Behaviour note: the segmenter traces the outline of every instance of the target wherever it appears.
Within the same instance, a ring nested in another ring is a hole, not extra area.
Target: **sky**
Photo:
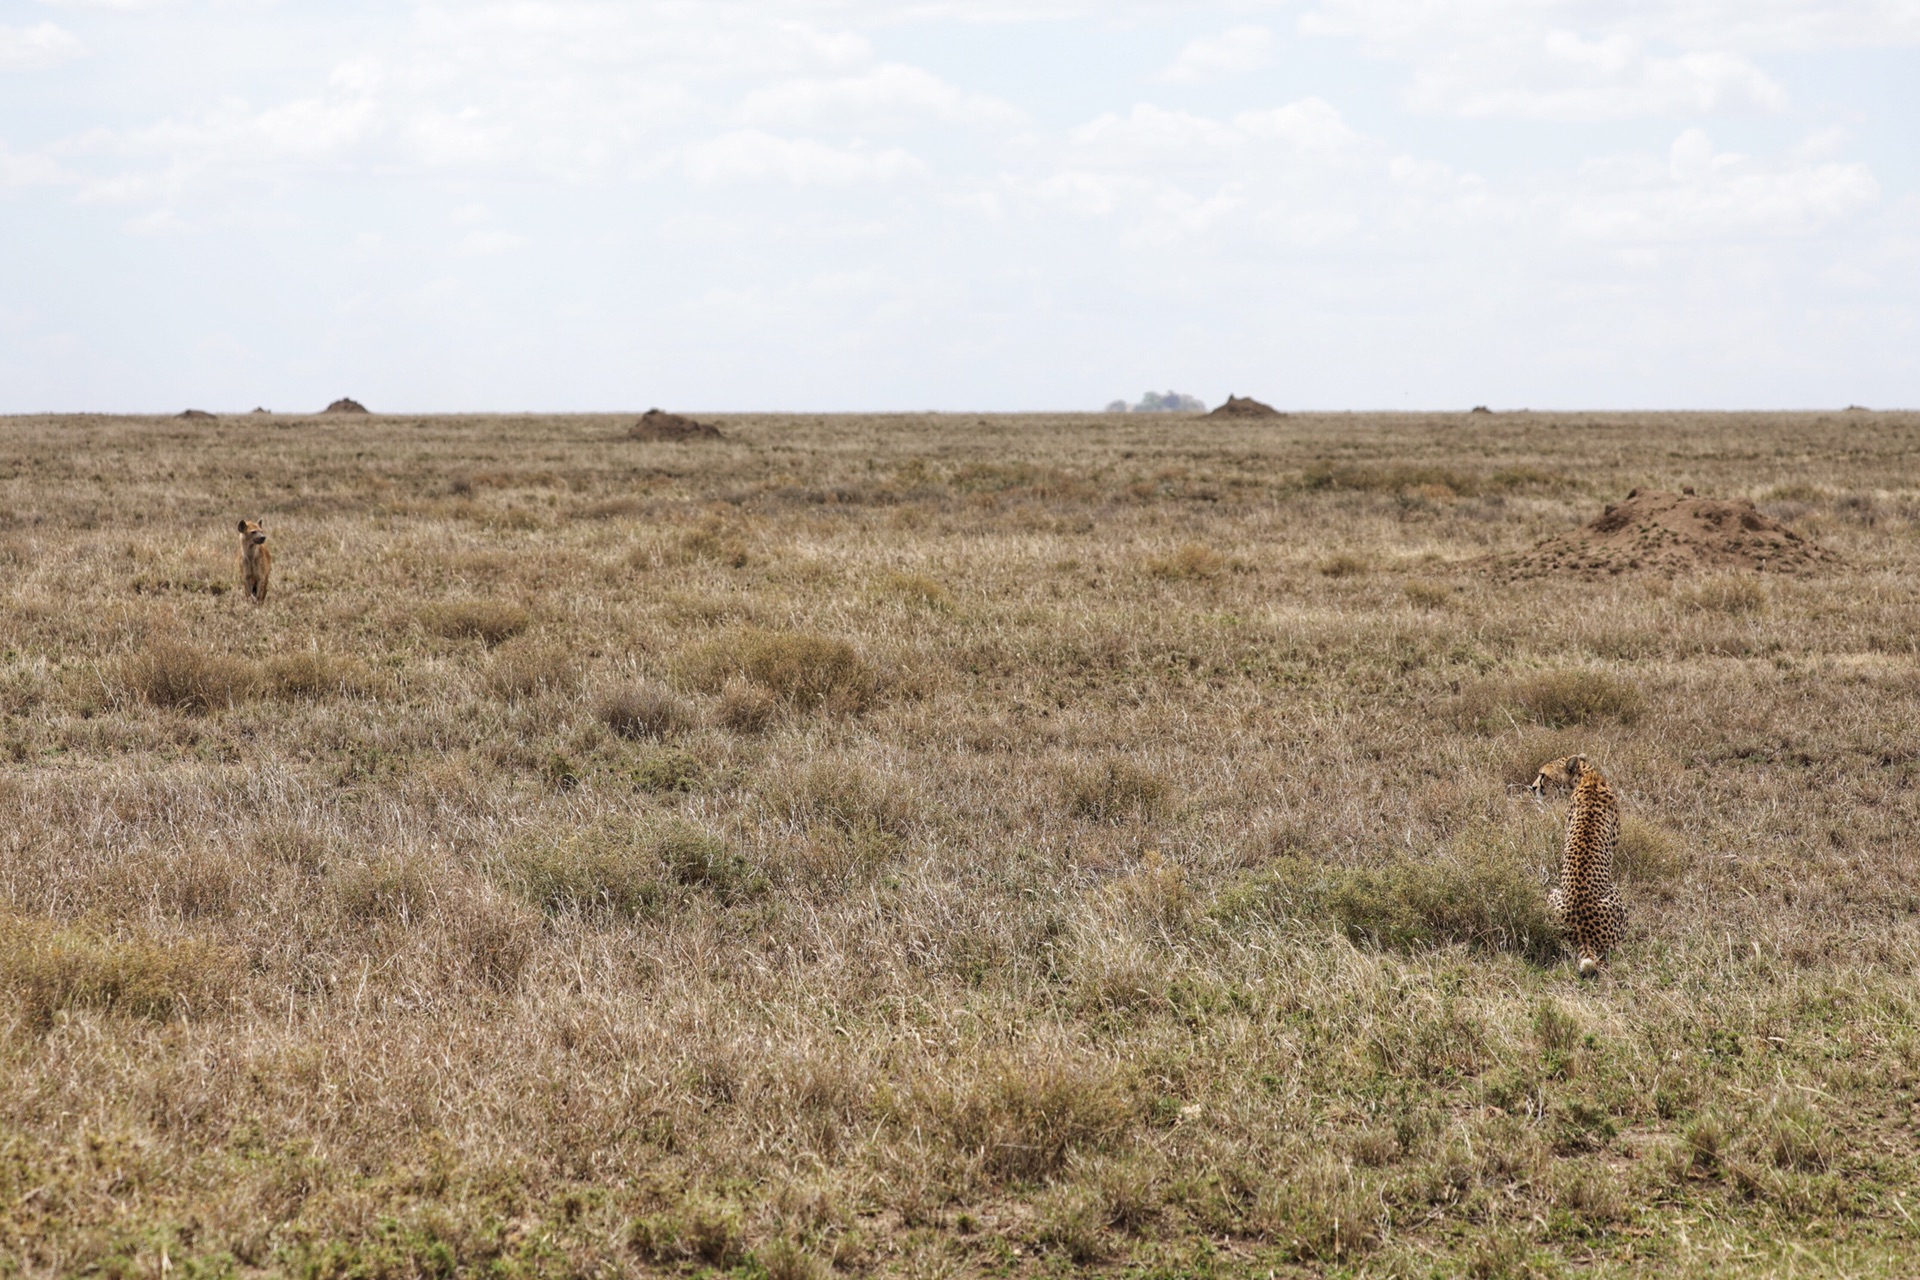
[[[0,0],[0,412],[315,409],[349,394],[377,411],[1091,410],[1150,390],[1253,395],[1285,409],[1920,407],[1920,5],[1913,0],[994,0],[676,0],[672,3],[222,0]]]

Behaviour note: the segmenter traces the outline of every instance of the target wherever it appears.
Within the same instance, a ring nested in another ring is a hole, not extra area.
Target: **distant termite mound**
[[[351,398],[342,398],[330,403],[322,413],[329,414],[368,414],[369,410],[362,404]]]
[[[1210,412],[1207,416],[1230,418],[1256,418],[1279,417],[1285,416],[1271,406],[1250,397],[1237,397],[1231,394],[1225,402]]]
[[[629,438],[651,441],[684,441],[704,439],[725,439],[723,433],[715,426],[653,408],[643,415],[628,431]]]
[[[1759,511],[1750,500],[1702,498],[1689,489],[1681,493],[1633,490],[1624,501],[1608,505],[1598,517],[1582,528],[1546,539],[1527,552],[1497,561],[1511,578],[1567,576],[1595,579],[1627,573],[1678,575],[1705,570],[1789,573],[1816,572],[1836,565],[1839,558]]]
[[[216,420],[216,415],[204,410],[189,408],[174,416],[179,420],[201,421]]]

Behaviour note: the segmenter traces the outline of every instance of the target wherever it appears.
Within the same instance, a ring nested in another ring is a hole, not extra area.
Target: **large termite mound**
[[[1750,500],[1702,498],[1691,493],[1634,490],[1622,502],[1608,505],[1598,517],[1579,529],[1548,538],[1524,553],[1499,559],[1500,566],[1512,577],[1573,576],[1595,579],[1624,573],[1685,574],[1704,570],[1803,573],[1833,567],[1838,558],[1757,509]]]
[[[653,408],[643,415],[628,431],[630,438],[653,441],[679,441],[703,439],[724,439],[723,433],[715,426]]]
[[[1284,415],[1269,405],[1250,397],[1237,397],[1230,394],[1224,403],[1211,411],[1207,417],[1249,418],[1280,417]]]

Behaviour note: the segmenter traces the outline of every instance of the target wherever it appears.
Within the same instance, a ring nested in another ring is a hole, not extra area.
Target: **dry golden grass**
[[[215,423],[93,417],[0,419],[0,1277],[826,1275],[1907,1275],[1920,1199],[1911,1110],[1920,1082],[1920,750],[1920,416],[1469,414],[1162,422],[1129,417],[736,417],[702,445],[629,441],[624,417],[272,420],[239,497]],[[1829,577],[1495,582],[1480,561],[1575,526],[1633,486],[1750,497],[1844,557]],[[1560,814],[1515,792],[1545,759],[1580,750],[1609,772],[1627,807],[1618,864],[1631,935],[1597,983],[1575,977],[1542,913]],[[231,503],[275,529],[275,596],[255,609],[234,588]]]

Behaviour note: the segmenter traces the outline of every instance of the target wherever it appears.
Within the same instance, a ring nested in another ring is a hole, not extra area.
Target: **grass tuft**
[[[844,640],[811,632],[779,632],[750,629],[725,634],[683,652],[676,668],[692,687],[708,691],[723,691],[730,680],[744,680],[765,690],[783,702],[803,711],[819,708],[842,713],[862,712],[873,703],[878,691],[878,675],[854,646]]]
[[[1637,683],[1599,669],[1567,669],[1513,680],[1480,682],[1463,691],[1455,703],[1455,715],[1462,724],[1488,733],[1526,723],[1557,729],[1611,723],[1630,725],[1640,722],[1647,700]]]
[[[232,987],[240,975],[234,958],[221,948],[194,939],[166,939],[142,932],[116,938],[79,927],[63,928],[0,913],[0,989],[10,993],[28,1028],[45,1033],[63,1011],[90,1009],[157,1021],[216,1004]]]
[[[1133,819],[1151,819],[1164,814],[1170,802],[1173,789],[1166,779],[1154,771],[1124,758],[1114,758],[1069,774],[1065,780],[1064,797],[1069,812],[1076,817],[1098,822],[1118,823]]]
[[[619,736],[630,739],[664,738],[684,732],[693,726],[694,715],[685,701],[666,688],[653,683],[639,683],[616,689],[603,696],[597,709],[600,720]]]
[[[498,645],[525,630],[531,624],[531,613],[520,604],[497,600],[464,600],[444,602],[428,606],[420,615],[422,625],[431,633],[450,639],[477,639],[489,646]]]
[[[123,684],[153,706],[201,714],[232,706],[256,692],[257,676],[250,663],[184,642],[163,639],[124,660],[120,669]]]

